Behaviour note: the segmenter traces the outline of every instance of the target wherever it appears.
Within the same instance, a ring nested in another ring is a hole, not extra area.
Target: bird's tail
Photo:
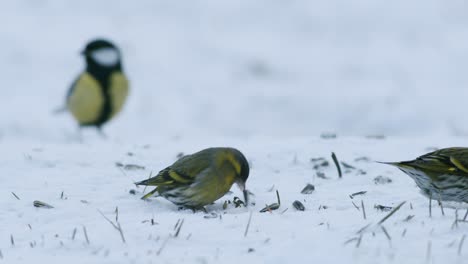
[[[157,192],[158,188],[155,188],[154,190],[148,193],[141,197],[142,200],[145,200],[152,196]],[[160,195],[156,195],[154,196],[158,196]]]
[[[146,186],[150,185],[150,180],[152,179],[147,179],[139,182],[133,183],[136,185],[142,185]]]

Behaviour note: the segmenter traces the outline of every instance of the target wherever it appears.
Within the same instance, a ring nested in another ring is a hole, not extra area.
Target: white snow
[[[0,3],[1,45],[0,152],[0,263],[290,263],[465,263],[468,252],[467,240],[458,255],[460,240],[468,231],[468,225],[462,222],[454,229],[455,206],[459,206],[459,219],[464,217],[466,205],[444,204],[444,217],[435,201],[432,205],[432,218],[429,218],[428,200],[420,194],[413,181],[397,169],[373,162],[407,160],[427,152],[434,147],[466,146],[468,126],[465,121],[468,80],[468,5],[462,0],[328,1],[246,1],[97,1],[19,0]],[[203,212],[178,211],[176,206],[161,198],[142,202],[143,188],[136,188],[132,182],[144,179],[174,162],[178,153],[192,153],[212,145],[237,147],[246,155],[252,166],[247,186],[254,194],[255,207],[222,210],[223,201],[241,195],[237,189],[208,208],[218,218],[206,219]],[[109,138],[103,139],[91,129],[84,131],[82,144],[77,139],[76,125],[68,114],[55,115],[51,112],[62,105],[69,85],[84,66],[79,54],[87,41],[96,37],[108,37],[121,47],[124,67],[131,81],[131,96],[122,113],[104,129]],[[343,161],[365,171],[365,176],[352,171],[339,178],[330,156],[332,151]],[[374,205],[395,206],[404,201],[405,205],[384,223],[391,240],[375,224],[388,213],[374,209]],[[323,170],[328,179],[317,178],[310,158],[326,157],[331,164]],[[281,194],[281,208],[270,213],[258,213],[261,208],[276,201],[275,189]],[[120,234],[99,212],[115,222],[115,207],[126,242],[122,242]],[[116,162],[145,166],[144,170],[128,171],[116,166]],[[367,224],[372,224],[356,248],[356,232]],[[306,196],[299,191],[308,183],[315,184],[316,191]],[[391,178],[391,183],[377,186],[373,179],[380,175]],[[33,208],[34,199],[51,204],[53,209]],[[307,210],[299,213],[291,205],[296,200],[303,202]],[[185,219],[178,237],[173,237],[178,219]],[[337,139],[321,139],[320,134],[326,132],[337,133]],[[352,203],[360,205],[363,200],[368,219]],[[244,238],[249,212],[253,212],[249,231]],[[360,191],[368,192],[352,199],[348,195]],[[386,135],[385,139],[368,138],[369,135]],[[369,157],[369,162],[354,160],[364,156]],[[83,226],[87,230],[89,245],[84,237]],[[410,221],[402,221],[409,215],[415,215]],[[137,195],[128,194],[134,188]]]

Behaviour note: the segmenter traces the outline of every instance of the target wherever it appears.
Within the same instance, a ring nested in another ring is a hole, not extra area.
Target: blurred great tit
[[[206,205],[210,204],[217,200],[226,194],[235,182],[242,191],[247,205],[248,193],[246,189],[246,182],[249,175],[249,165],[245,157],[239,150],[232,148],[208,148],[193,154],[182,157],[173,164],[161,171],[154,177],[136,183],[136,185],[157,186],[154,190],[142,197],[143,200],[157,192],[161,196],[179,206],[192,209],[201,209]]]
[[[101,39],[97,39],[88,43],[82,53],[86,62],[86,68],[84,72],[79,75],[70,88],[66,100],[66,105],[68,110],[76,120],[80,127],[89,126],[94,126],[101,132],[102,125],[108,121],[121,111],[127,97],[129,88],[129,83],[123,72],[122,65],[121,52],[114,44],[107,40]]]

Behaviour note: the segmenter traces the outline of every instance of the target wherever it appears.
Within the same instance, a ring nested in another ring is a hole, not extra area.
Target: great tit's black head
[[[99,66],[106,67],[116,67],[120,65],[121,57],[119,49],[111,42],[107,40],[103,39],[96,39],[89,42],[86,46],[82,53],[85,57],[88,64],[95,64]]]

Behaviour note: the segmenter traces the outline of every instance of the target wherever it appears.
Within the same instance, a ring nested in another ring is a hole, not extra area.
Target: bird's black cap
[[[105,39],[94,39],[87,44],[85,48],[82,52],[83,55],[87,55],[94,51],[98,50],[102,48],[113,48],[117,50],[118,50],[117,46],[110,41]]]

